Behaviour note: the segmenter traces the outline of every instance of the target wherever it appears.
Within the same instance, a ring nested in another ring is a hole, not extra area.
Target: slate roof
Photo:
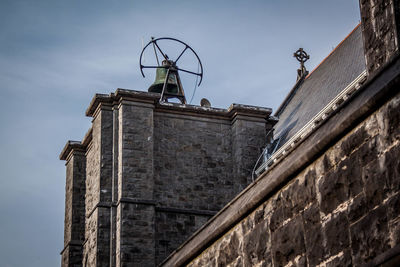
[[[331,53],[318,67],[305,78],[303,82],[293,88],[292,90],[278,109],[275,115],[279,120],[274,129],[274,139],[280,138],[279,147],[283,145],[321,110],[366,69],[363,48],[362,33],[360,25],[358,25]]]

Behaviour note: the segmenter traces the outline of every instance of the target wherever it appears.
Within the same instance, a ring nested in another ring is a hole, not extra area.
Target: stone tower
[[[62,266],[154,266],[159,263],[251,182],[251,172],[265,142],[267,133],[276,122],[270,114],[272,109],[234,104],[228,109],[222,109],[169,103],[159,104],[160,94],[119,89],[109,95],[98,94],[94,97],[85,115],[92,117],[92,126],[81,142],[68,141],[59,158],[66,161],[66,188],[64,248],[62,252]]]

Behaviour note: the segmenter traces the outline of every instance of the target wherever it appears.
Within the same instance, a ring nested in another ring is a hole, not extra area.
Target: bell
[[[154,83],[149,87],[148,92],[162,93],[162,91],[167,74],[168,69],[166,68],[157,68],[156,73],[156,77]],[[165,92],[168,94],[178,94],[178,83],[176,75],[176,73],[172,71],[170,71],[168,77],[168,82],[167,80]]]

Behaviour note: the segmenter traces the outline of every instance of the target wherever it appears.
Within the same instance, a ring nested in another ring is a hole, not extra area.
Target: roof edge
[[[324,63],[327,59],[328,58],[337,50],[337,48],[341,46],[345,40],[349,38],[351,34],[361,26],[361,22],[359,22],[359,23],[344,39],[328,54],[313,70],[306,76],[306,80],[315,70],[317,70],[320,65]]]
[[[278,108],[274,115],[275,116],[279,118],[279,116],[283,110],[288,104],[293,97],[295,93],[300,86],[303,82],[305,80],[305,76],[303,76],[298,80],[297,80],[295,84],[289,92],[281,104]]]
[[[295,134],[288,140],[265,162],[256,170],[256,174],[260,174],[264,170],[265,170],[278,162],[283,156],[296,148],[302,140],[303,140],[310,134],[318,128],[329,116],[333,112],[346,102],[345,101],[349,99],[349,97],[357,92],[357,91],[366,80],[367,78],[367,73],[365,69],[362,73],[361,73],[350,83],[334,98],[312,118]]]
[[[289,92],[281,104],[278,108],[274,115],[275,116],[279,117],[279,116],[283,110],[289,103],[297,91],[303,81],[309,78],[314,71],[315,71],[336,51],[338,47],[340,47],[343,43],[361,24],[361,22],[340,42],[317,66],[306,76],[303,76],[300,80],[296,81],[295,85],[293,87]]]
[[[79,141],[68,140],[67,142],[59,156],[59,159],[62,160],[67,160],[71,152],[76,151],[85,152],[86,150],[85,146]]]

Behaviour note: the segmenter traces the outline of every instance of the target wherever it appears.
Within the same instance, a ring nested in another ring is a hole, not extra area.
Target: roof
[[[360,25],[358,25],[306,78],[301,82],[296,84],[279,108],[275,116],[279,117],[279,121],[274,128],[274,139],[280,138],[279,146],[283,145],[300,130],[340,93],[344,89],[360,75],[366,69],[363,48],[362,33]]]

